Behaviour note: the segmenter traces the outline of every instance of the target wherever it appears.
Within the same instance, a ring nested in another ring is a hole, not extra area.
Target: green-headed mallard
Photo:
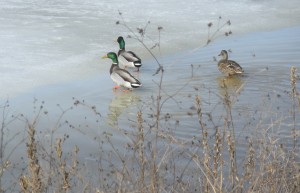
[[[236,62],[232,60],[228,60],[228,54],[226,50],[222,50],[219,56],[222,56],[222,58],[218,63],[218,68],[220,71],[228,76],[230,76],[236,74],[242,74],[243,72],[243,70],[241,66]]]
[[[110,76],[113,81],[118,85],[113,88],[115,89],[119,88],[121,86],[131,89],[132,88],[137,88],[141,86],[141,84],[139,80],[138,80],[134,77],[127,71],[123,69],[119,68],[118,62],[118,58],[115,52],[109,52],[108,54],[102,57],[103,58],[109,58],[112,60],[112,64],[110,70]]]
[[[122,36],[119,36],[117,40],[117,41],[119,44],[118,58],[121,65],[125,67],[136,67],[138,72],[142,64],[141,65],[141,60],[134,52],[130,51],[126,51],[125,48],[125,42]]]

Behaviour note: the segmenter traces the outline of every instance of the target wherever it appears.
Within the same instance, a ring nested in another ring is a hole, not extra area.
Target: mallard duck
[[[122,66],[127,67],[136,67],[138,72],[142,64],[141,65],[141,60],[134,52],[130,51],[126,51],[125,48],[125,42],[122,36],[119,36],[117,40],[117,41],[119,44],[118,58],[120,63]]]
[[[112,64],[110,70],[110,76],[113,81],[118,85],[112,88],[117,89],[121,86],[125,87],[129,89],[136,88],[140,87],[142,85],[139,80],[138,80],[130,74],[127,70],[123,69],[120,68],[118,62],[118,58],[115,52],[109,52],[108,54],[103,56],[102,58],[109,58],[112,60]]]
[[[219,56],[222,56],[222,58],[218,63],[218,67],[219,71],[220,71],[228,76],[230,76],[236,74],[242,74],[243,72],[243,70],[241,66],[236,62],[232,60],[228,60],[228,54],[226,50],[222,50]]]

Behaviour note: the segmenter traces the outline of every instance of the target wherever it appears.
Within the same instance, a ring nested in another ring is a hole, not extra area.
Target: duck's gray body
[[[117,42],[119,43],[118,60],[121,65],[126,68],[127,67],[134,67],[138,69],[139,72],[139,69],[142,65],[140,57],[136,56],[138,55],[132,51],[126,51],[125,48],[125,42],[122,36],[120,36],[119,38],[118,36]]]
[[[139,69],[142,65],[141,60],[135,53],[131,51],[127,51],[124,49],[120,49],[118,53],[118,59],[120,64],[124,67],[135,67]]]
[[[119,86],[122,86],[130,89],[133,88],[137,88],[141,86],[141,84],[139,80],[138,80],[134,77],[127,71],[123,69],[122,69],[117,65],[119,64],[114,63],[111,65],[110,72],[110,76],[113,81]]]

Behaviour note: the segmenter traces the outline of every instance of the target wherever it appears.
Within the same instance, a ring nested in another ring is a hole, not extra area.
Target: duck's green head
[[[117,53],[111,52],[108,53],[102,57],[103,59],[106,58],[110,58],[113,62],[114,63],[118,64],[118,58],[116,54]]]
[[[119,48],[121,49],[125,49],[125,42],[122,36],[119,36],[117,40],[117,41],[119,44]]]

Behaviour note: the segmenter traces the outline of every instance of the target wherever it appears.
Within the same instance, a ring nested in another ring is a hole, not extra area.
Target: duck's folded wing
[[[123,69],[119,69],[115,70],[112,74],[112,76],[113,76],[120,82],[125,82],[136,83],[140,84],[140,82],[135,78],[127,71]]]
[[[141,61],[141,60],[134,52],[130,51],[125,51],[127,52],[122,53],[122,55],[127,61],[132,62]]]
[[[242,68],[237,62],[229,60],[228,59],[228,63],[227,67],[232,69],[241,70],[242,72]]]

